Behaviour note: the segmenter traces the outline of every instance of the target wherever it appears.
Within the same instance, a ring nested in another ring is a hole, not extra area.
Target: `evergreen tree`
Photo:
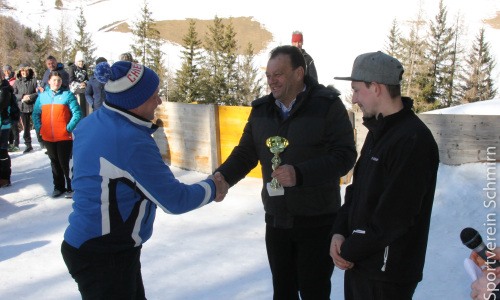
[[[226,76],[225,81],[226,90],[223,94],[220,100],[223,104],[228,105],[237,105],[241,104],[241,100],[236,99],[236,93],[239,79],[238,78],[237,49],[237,45],[235,37],[236,35],[231,19],[230,18],[229,23],[225,28],[224,37],[224,45],[222,55],[223,60],[224,64],[224,72]]]
[[[152,50],[154,45],[153,44],[156,39],[159,38],[159,31],[155,28],[156,24],[155,20],[152,17],[152,13],[148,6],[148,2],[144,0],[144,5],[141,9],[140,19],[136,22],[132,24],[132,31],[134,38],[134,43],[130,45],[133,52],[134,58],[140,63],[146,66],[150,65],[152,58],[153,60]]]
[[[401,56],[401,47],[402,49],[401,40],[401,35],[399,29],[398,24],[396,19],[393,19],[393,20],[390,32],[388,36],[388,40],[385,47],[385,53],[400,60]]]
[[[206,103],[214,103],[221,104],[221,100],[227,92],[225,65],[223,53],[226,44],[224,35],[225,27],[221,19],[215,16],[213,24],[208,27],[209,33],[205,40],[205,44],[206,54],[203,61],[203,65],[200,71],[200,77],[201,96],[199,102]]]
[[[253,47],[251,43],[248,43],[245,53],[243,57],[243,62],[240,64],[239,81],[237,93],[238,104],[248,106],[250,105],[252,101],[260,97],[261,97],[264,86],[262,82],[262,78],[259,78],[259,72],[258,68],[255,68],[253,62],[255,56]]]
[[[68,23],[65,16],[63,14],[58,25],[57,34],[54,40],[54,48],[56,57],[59,62],[64,63],[69,61],[73,61],[74,57],[71,56],[72,45],[73,43],[69,32]]]
[[[485,30],[483,27],[477,36],[475,41],[472,46],[469,56],[466,60],[466,69],[462,78],[464,82],[461,87],[462,91],[462,102],[467,103],[491,99],[494,98],[497,92],[493,85],[492,72],[496,64],[490,53],[489,44],[485,38]]]
[[[449,83],[451,78],[453,53],[454,32],[452,28],[447,26],[446,22],[447,18],[447,10],[442,1],[439,4],[439,12],[435,17],[435,21],[430,22],[430,46],[428,51],[431,62],[431,71],[430,78],[432,85],[432,91],[428,102],[438,101],[442,105],[447,103],[446,87]]]
[[[63,3],[62,0],[56,0],[55,3],[55,5],[57,9],[61,9],[63,7]]]
[[[45,64],[46,58],[49,54],[51,42],[50,40],[51,36],[46,34],[43,38],[41,28],[35,31],[35,35],[33,37],[33,66],[36,73],[38,79],[41,79],[47,68]]]
[[[445,82],[444,88],[445,92],[445,98],[444,103],[441,104],[445,107],[449,107],[455,104],[459,104],[459,91],[460,85],[458,84],[460,76],[462,70],[460,66],[460,61],[462,61],[462,55],[463,51],[461,46],[459,43],[459,39],[463,32],[463,27],[460,15],[457,15],[455,25],[453,29],[453,35],[454,37],[451,55],[451,63],[449,71],[449,76]]]
[[[189,25],[188,31],[183,39],[182,64],[180,69],[176,73],[175,82],[174,80],[175,88],[172,96],[173,101],[190,103],[196,101],[197,101],[200,93],[198,84],[198,77],[200,76],[199,65],[198,65],[201,59],[201,54],[200,54],[202,42],[198,38],[198,34],[195,28],[196,23],[195,20],[191,19]]]
[[[75,57],[77,51],[82,51],[86,60],[86,63],[92,64],[95,60],[94,53],[96,48],[92,39],[92,35],[85,31],[86,26],[87,22],[84,15],[83,7],[80,5],[79,12],[79,16],[76,22],[77,29],[76,33],[77,37],[74,42],[74,45],[70,57],[73,58]]]

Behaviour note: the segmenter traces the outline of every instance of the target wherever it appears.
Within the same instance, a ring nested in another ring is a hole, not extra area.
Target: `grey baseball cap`
[[[401,76],[404,71],[404,68],[398,60],[379,51],[359,55],[355,60],[353,65],[352,72],[350,77],[333,77],[337,80],[342,80],[366,82],[375,82],[387,85],[399,85]]]

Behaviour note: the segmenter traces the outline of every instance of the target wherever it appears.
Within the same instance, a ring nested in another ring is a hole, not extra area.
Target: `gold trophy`
[[[275,136],[267,139],[266,144],[270,149],[274,156],[271,161],[272,163],[272,169],[275,170],[280,165],[281,161],[280,156],[279,158],[279,153],[283,152],[289,144],[288,140],[282,137]],[[270,196],[284,195],[284,190],[280,183],[278,182],[276,178],[273,178],[271,182],[267,184],[268,192]]]

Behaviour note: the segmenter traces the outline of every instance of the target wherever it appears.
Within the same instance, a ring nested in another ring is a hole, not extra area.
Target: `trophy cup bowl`
[[[275,170],[280,165],[281,161],[280,156],[279,158],[279,153],[283,152],[285,149],[289,144],[288,140],[282,137],[276,136],[272,137],[271,137],[266,140],[266,144],[274,155],[274,156],[271,161],[272,161],[272,169]],[[276,190],[283,190],[283,188],[275,178],[273,178],[270,184],[271,189]]]

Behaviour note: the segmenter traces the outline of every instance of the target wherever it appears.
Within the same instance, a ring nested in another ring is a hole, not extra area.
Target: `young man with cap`
[[[339,94],[321,85],[309,76],[305,76],[305,60],[299,48],[287,45],[274,48],[267,65],[266,74],[271,93],[252,102],[252,109],[238,146],[234,148],[227,160],[217,169],[231,186],[243,178],[260,162],[262,169],[263,185],[261,194],[265,212],[266,232],[265,240],[268,258],[273,280],[274,300],[302,299],[307,300],[330,300],[331,290],[331,277],[334,266],[329,254],[330,232],[335,219],[335,215],[341,204],[340,191],[340,177],[346,174],[354,165],[356,157],[353,130],[344,105],[340,99]],[[288,145],[279,156],[282,162],[274,171],[272,163],[273,155],[266,140],[276,136],[287,139]],[[268,185],[273,177],[284,187],[279,194]]]
[[[301,51],[305,59],[306,63],[306,74],[312,77],[317,81],[318,81],[317,70],[316,70],[313,58],[302,48],[303,42],[303,36],[302,32],[298,31],[294,31],[292,35],[292,45],[299,48]]]
[[[411,299],[417,285],[422,279],[439,159],[438,148],[430,130],[412,111],[413,100],[400,95],[400,83],[404,70],[399,61],[381,52],[364,53],[357,57],[354,63],[351,77],[335,77],[335,79],[352,81],[353,96],[352,103],[358,105],[363,113],[364,124],[369,130],[353,174],[353,183],[346,188],[345,203],[337,214],[337,218],[334,226],[330,252],[336,266],[346,271],[344,281],[345,300],[373,300]]]
[[[226,190],[222,182],[211,175],[207,179],[191,185],[180,183],[165,163],[155,142],[151,135],[158,127],[152,123],[155,109],[161,102],[159,95],[159,78],[153,70],[136,63],[120,61],[110,66],[105,62],[98,64],[93,75],[105,84],[106,100],[101,109],[84,118],[74,131],[73,166],[73,211],[70,215],[61,250],[65,262],[70,273],[77,283],[83,299],[146,299],[142,280],[140,260],[141,247],[151,236],[157,206],[167,213],[180,214],[203,206],[214,200],[221,201]]]

